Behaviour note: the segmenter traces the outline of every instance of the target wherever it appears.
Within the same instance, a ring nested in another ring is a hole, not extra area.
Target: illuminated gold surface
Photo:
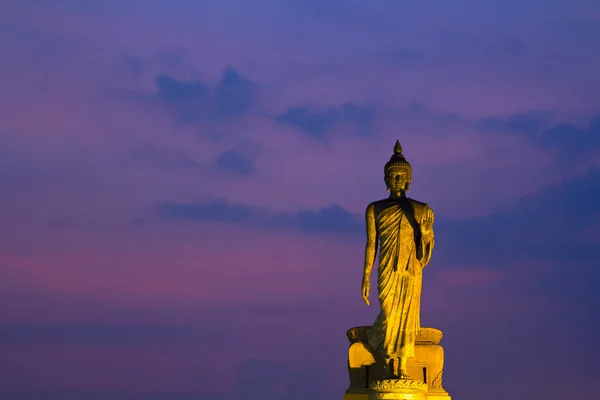
[[[427,385],[420,381],[400,379],[385,379],[383,380],[372,381],[368,387],[372,390],[369,394],[369,400],[385,400],[389,399],[394,400],[427,400]]]
[[[415,355],[414,345],[416,336],[420,329],[420,304],[422,277],[422,269],[429,263],[434,245],[434,233],[433,228],[434,214],[427,204],[405,197],[411,181],[412,168],[403,156],[400,144],[396,142],[394,154],[384,168],[386,185],[390,193],[389,198],[370,203],[366,211],[367,239],[362,287],[362,297],[369,306],[370,277],[377,250],[379,247],[378,284],[378,298],[380,305],[380,313],[372,327],[368,332],[368,342],[373,351],[384,356],[388,378],[408,378],[407,361]]]
[[[378,296],[380,312],[372,326],[360,326],[349,329],[346,333],[351,344],[348,353],[350,385],[344,396],[344,400],[450,400],[450,396],[442,387],[444,353],[440,343],[443,334],[439,329],[420,327],[420,303],[423,268],[429,263],[434,245],[434,213],[427,204],[406,197],[412,178],[412,168],[402,154],[402,147],[396,142],[394,154],[384,168],[386,186],[390,194],[388,198],[370,203],[366,211],[367,239],[362,286],[362,297],[369,306],[370,277],[378,249]]]
[[[415,357],[408,360],[407,365],[407,373],[414,380],[426,383],[428,387],[427,395],[430,400],[450,399],[442,384],[444,361],[444,350],[439,344],[443,333],[439,329],[423,327],[417,335],[415,343]],[[385,363],[381,357],[372,351],[366,339],[368,335],[367,331],[372,327],[364,326],[349,328],[347,335],[351,344],[348,353],[348,363],[350,379],[350,386],[346,392],[347,394],[368,395],[368,386],[371,381],[385,379]]]
[[[365,393],[345,393],[343,397],[343,400],[369,400],[369,392]],[[451,400],[451,396],[447,394],[440,395],[434,394],[430,394],[429,391],[426,395],[426,399],[429,400]]]

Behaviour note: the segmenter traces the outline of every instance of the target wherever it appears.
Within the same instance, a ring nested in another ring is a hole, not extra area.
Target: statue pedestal
[[[367,331],[371,327],[356,327],[351,329],[346,333],[351,344],[348,354],[348,364],[350,379],[350,384],[344,395],[343,400],[348,400],[403,399],[451,400],[450,396],[443,388],[442,383],[444,359],[443,347],[439,345],[442,337],[442,332],[433,328],[422,328],[415,341],[415,357],[408,360],[407,367],[408,374],[412,380],[406,380],[410,382],[418,382],[425,387],[425,397],[370,397],[374,393],[370,386],[372,382],[390,381],[384,378],[384,361],[380,360],[378,355],[372,352],[367,342]],[[386,392],[384,396],[392,396]],[[412,394],[406,392],[407,396]]]
[[[350,390],[345,393],[342,400],[369,400],[371,399],[370,395],[374,393],[370,390],[366,390],[362,391],[358,390]],[[451,400],[451,396],[447,392],[443,391],[438,392],[429,390],[426,394],[425,399],[430,400]],[[387,399],[395,399],[399,397],[384,397]],[[377,399],[383,399],[381,396]],[[401,396],[400,399],[404,399]]]
[[[427,391],[427,384],[419,381],[400,379],[385,379],[385,380],[372,381],[369,387],[371,391],[368,398],[370,400],[428,400]]]

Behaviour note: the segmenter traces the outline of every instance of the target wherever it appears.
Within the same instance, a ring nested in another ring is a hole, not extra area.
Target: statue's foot
[[[402,368],[399,372],[400,377],[396,379],[411,380],[411,377],[408,375],[406,370]]]
[[[388,373],[383,376],[383,379],[389,380],[389,379],[408,380],[412,380],[412,379],[409,375],[405,374],[398,374],[400,375]]]

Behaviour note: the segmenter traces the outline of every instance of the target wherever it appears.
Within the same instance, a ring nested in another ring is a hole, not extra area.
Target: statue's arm
[[[371,204],[367,207],[366,214],[367,242],[365,252],[364,273],[362,283],[362,297],[366,304],[369,305],[370,279],[371,272],[375,259],[377,244],[374,204]]]
[[[423,211],[423,217],[421,233],[421,247],[423,250],[423,257],[420,262],[424,268],[430,261],[435,242],[434,239],[434,232],[433,228],[434,220],[434,214],[430,207],[426,205]]]
[[[367,239],[365,251],[364,273],[363,280],[369,280],[374,263],[377,249],[377,237],[375,219],[375,207],[372,202],[366,209],[366,227]]]

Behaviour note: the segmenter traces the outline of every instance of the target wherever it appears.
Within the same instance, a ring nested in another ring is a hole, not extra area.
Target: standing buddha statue
[[[386,379],[410,379],[407,372],[407,360],[415,355],[415,340],[420,328],[420,304],[422,281],[422,270],[430,260],[434,244],[434,234],[433,230],[434,214],[430,207],[426,204],[407,197],[412,175],[412,168],[403,155],[401,144],[397,141],[394,148],[394,153],[384,168],[384,179],[390,197],[369,204],[366,210],[367,241],[365,250],[364,273],[362,284],[362,297],[369,306],[370,277],[378,248],[379,252],[377,273],[378,277],[378,297],[380,305],[380,313],[368,332],[368,343],[372,350],[380,354],[385,361]]]

